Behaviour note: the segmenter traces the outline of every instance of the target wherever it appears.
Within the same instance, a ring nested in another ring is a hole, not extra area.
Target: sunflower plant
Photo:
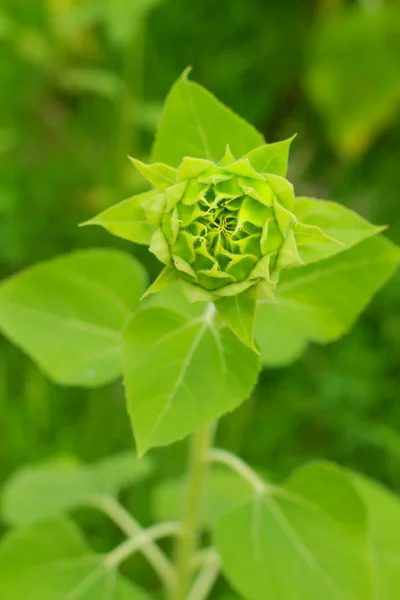
[[[336,202],[296,196],[287,174],[289,152],[293,138],[267,144],[261,134],[185,74],[179,78],[167,98],[148,165],[133,157],[133,165],[148,182],[150,189],[119,202],[84,224],[101,226],[116,236],[147,247],[160,263],[160,274],[149,286],[143,266],[130,253],[101,248],[73,252],[32,267],[5,280],[0,287],[0,328],[10,340],[22,348],[52,380],[61,385],[96,387],[123,377],[127,403],[139,457],[129,452],[92,465],[51,464],[23,469],[11,478],[3,493],[3,517],[13,528],[0,543],[0,597],[10,600],[32,597],[49,600],[89,600],[100,598],[119,600],[202,600],[218,597],[217,579],[223,575],[236,593],[249,600],[396,600],[400,579],[393,556],[400,555],[400,539],[393,535],[393,523],[400,523],[400,504],[397,498],[364,477],[326,461],[306,463],[279,485],[269,482],[237,456],[214,446],[217,419],[241,405],[252,393],[261,368],[286,364],[296,358],[310,342],[328,343],[344,335],[373,296],[393,273],[400,259],[399,249],[381,235],[383,230]],[[165,520],[145,529],[118,499],[119,491],[148,477],[154,467],[149,451],[192,436],[187,475],[169,488],[167,505],[158,511]],[[106,554],[95,553],[66,514],[83,505],[101,510],[123,530],[127,539]],[[135,584],[121,565],[136,552],[143,552],[161,582],[147,591]],[[230,471],[231,497],[215,482],[224,468]],[[157,544],[166,535],[177,539],[172,556]]]

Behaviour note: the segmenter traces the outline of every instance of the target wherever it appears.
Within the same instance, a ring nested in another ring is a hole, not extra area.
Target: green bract
[[[177,169],[162,163],[147,165],[133,159],[135,166],[155,187],[141,203],[147,222],[153,230],[149,249],[166,267],[149,292],[156,291],[179,278],[184,292],[190,301],[208,301],[244,293],[254,299],[272,299],[281,270],[303,264],[298,252],[301,246],[336,241],[317,226],[300,222],[293,212],[295,199],[292,185],[286,178],[264,169],[257,169],[257,165],[268,165],[270,158],[270,146],[265,145],[251,151],[237,161],[228,146],[219,164],[207,159],[185,157]]]

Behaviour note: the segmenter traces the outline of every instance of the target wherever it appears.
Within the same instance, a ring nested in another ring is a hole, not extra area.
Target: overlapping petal
[[[267,172],[271,159],[271,148],[266,144],[243,158],[236,159],[228,146],[219,164],[207,159],[185,157],[177,169],[161,163],[147,165],[133,160],[135,165],[154,187],[156,192],[145,200],[142,205],[148,223],[153,229],[150,251],[166,266],[166,272],[161,277],[163,284],[180,278],[185,295],[192,301],[208,301],[244,293],[254,299],[272,299],[281,271],[301,264],[298,246],[335,241],[318,227],[299,222],[293,211],[295,199],[293,185],[281,175]],[[260,172],[255,167],[265,166],[266,171]]]

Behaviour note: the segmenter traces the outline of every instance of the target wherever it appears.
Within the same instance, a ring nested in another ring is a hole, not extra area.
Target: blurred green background
[[[193,65],[192,78],[206,86],[224,102],[260,129],[271,142],[299,133],[293,145],[289,176],[300,194],[335,200],[351,207],[376,224],[390,224],[389,238],[400,244],[400,122],[400,4],[386,0],[281,0],[199,0],[194,3],[178,0],[0,0],[0,274],[2,278],[32,263],[78,247],[118,245],[136,253],[154,278],[159,268],[145,249],[123,243],[95,228],[78,229],[77,225],[118,200],[144,189],[144,184],[125,157],[129,154],[146,159],[167,90],[187,65]],[[400,276],[396,277],[382,290],[348,336],[329,347],[311,346],[293,366],[264,371],[253,397],[235,413],[222,419],[217,443],[240,454],[251,463],[279,479],[304,460],[315,457],[328,458],[370,474],[400,491]],[[0,483],[20,465],[72,453],[87,461],[133,446],[120,383],[100,390],[62,389],[47,381],[29,359],[2,337],[0,341]],[[159,463],[158,478],[180,473],[184,459],[184,443],[154,454]],[[136,494],[136,510],[144,522],[152,520],[147,488]],[[113,533],[105,528],[96,543],[106,546]]]

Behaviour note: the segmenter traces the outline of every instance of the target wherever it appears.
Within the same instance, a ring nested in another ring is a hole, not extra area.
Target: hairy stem
[[[128,536],[132,538],[142,533],[144,530],[131,514],[127,512],[121,504],[111,496],[102,496],[94,500],[93,504],[104,513]],[[140,548],[143,554],[159,576],[166,588],[171,588],[175,578],[175,571],[173,566],[169,560],[157,545],[154,543],[153,538],[147,536]]]
[[[127,540],[106,556],[104,563],[107,569],[113,569],[117,567],[125,560],[129,557],[136,551],[140,549],[144,550],[146,545],[153,544],[154,540],[159,538],[177,534],[181,529],[180,523],[174,522],[167,522],[155,525],[146,530],[142,530],[131,538]]]
[[[269,490],[268,485],[241,459],[235,455],[225,450],[214,448],[208,454],[208,460],[211,462],[215,462],[226,465],[243,477],[254,489],[257,493],[264,494]]]
[[[171,596],[172,600],[187,600],[189,588],[191,584],[194,555],[198,546],[199,530],[199,516],[201,505],[204,481],[207,467],[207,458],[212,442],[214,426],[208,426],[198,430],[193,436],[188,471],[188,482],[186,494],[186,499],[182,521],[182,531],[178,543],[176,557],[176,582]]]

